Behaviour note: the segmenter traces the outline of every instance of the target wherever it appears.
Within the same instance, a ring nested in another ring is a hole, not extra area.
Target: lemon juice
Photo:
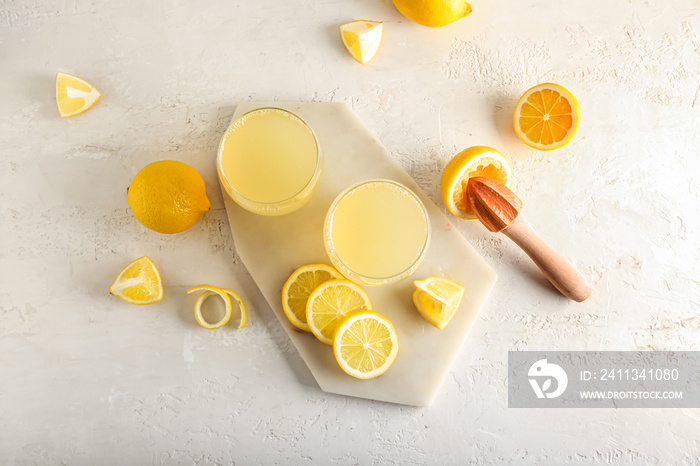
[[[303,206],[317,190],[323,167],[323,159],[317,139],[308,125],[297,114],[278,108],[260,108],[242,115],[229,126],[220,143],[218,157],[218,171],[224,189],[240,206],[254,213],[265,215],[283,215],[294,211]]]
[[[335,200],[326,217],[324,228],[324,244],[334,266],[347,278],[361,284],[370,285],[387,285],[409,277],[420,264],[426,252],[430,234],[429,218],[424,206],[418,197],[404,185],[388,180],[369,180],[350,187]]]

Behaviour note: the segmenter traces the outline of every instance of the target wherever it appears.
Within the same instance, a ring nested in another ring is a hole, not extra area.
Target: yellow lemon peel
[[[231,298],[237,303],[241,316],[239,325],[239,329],[244,327],[246,323],[246,312],[244,304],[238,295],[234,292],[228,289],[218,287],[204,284],[195,286],[187,290],[187,294],[199,291],[203,291],[198,298],[195,304],[195,320],[203,327],[209,329],[216,329],[225,325],[230,319],[232,312],[232,307]],[[210,296],[214,294],[220,296],[224,302],[225,308],[224,316],[218,322],[212,323],[207,321],[202,314],[202,306],[205,300]]]

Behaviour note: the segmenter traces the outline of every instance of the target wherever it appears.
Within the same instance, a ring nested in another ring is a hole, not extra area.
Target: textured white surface
[[[699,410],[515,410],[506,408],[507,350],[700,349],[700,183],[700,6],[696,0],[618,1],[472,0],[474,14],[445,29],[427,29],[404,20],[388,1],[305,1],[116,2],[6,0],[0,3],[0,401],[0,462],[7,464],[468,464],[697,464],[700,460]],[[583,270],[593,287],[593,296],[580,306],[563,300],[540,279],[537,271],[513,245],[470,222],[455,225],[499,274],[499,281],[431,409],[418,409],[321,393],[236,256],[211,160],[236,103],[248,100],[346,101],[438,205],[440,170],[455,152],[476,143],[495,146],[513,161],[516,188],[532,226]],[[146,230],[130,215],[124,192],[132,176],[146,163],[166,157],[188,162],[204,175],[214,207],[199,224],[181,236],[161,236]],[[553,153],[539,153],[519,143],[511,128],[511,112],[519,95],[532,84],[557,80],[577,94],[583,111],[580,132],[569,146]],[[192,322],[187,287],[204,281],[236,288],[251,308],[246,329],[208,332]],[[166,276],[166,299],[142,309],[109,297],[106,290],[120,268],[143,253],[152,256]],[[95,84],[104,96],[90,112],[65,121],[58,118],[53,96],[53,75],[61,69]],[[337,25],[358,18],[385,20],[384,42],[374,62],[362,68],[348,56],[338,38]]]
[[[277,105],[298,115],[313,129],[324,154],[325,166],[318,190],[310,201],[296,212],[284,216],[268,217],[247,212],[226,195],[225,205],[237,253],[270,307],[276,315],[321,389],[326,392],[425,407],[433,402],[460,351],[469,331],[475,322],[497,279],[495,272],[455,229],[450,221],[392,157],[348,105],[338,102],[277,103]],[[390,369],[380,377],[369,380],[358,380],[347,375],[335,361],[331,347],[317,340],[311,333],[298,331],[285,316],[280,298],[284,283],[297,267],[311,263],[331,263],[326,252],[323,239],[326,214],[337,196],[349,186],[370,179],[390,179],[401,183],[421,198],[430,219],[431,237],[424,259],[411,278],[389,286],[364,287],[375,310],[392,321],[397,333],[399,352]],[[440,331],[431,326],[417,311],[412,301],[413,280],[433,275],[444,276],[465,284],[465,297],[448,327]],[[256,108],[271,106],[270,102],[246,102],[238,105],[234,119]]]

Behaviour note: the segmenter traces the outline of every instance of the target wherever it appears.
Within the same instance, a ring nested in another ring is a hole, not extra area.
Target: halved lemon
[[[514,124],[515,132],[522,141],[529,146],[541,150],[553,150],[564,146],[572,139],[578,129],[580,117],[580,108],[577,100],[573,94],[565,88],[555,83],[544,83],[531,88],[522,95],[516,106],[514,114]]]
[[[413,281],[416,288],[413,295],[413,300],[416,307],[422,316],[432,325],[439,329],[443,329],[450,321],[458,308],[464,294],[465,287],[459,283],[443,277],[429,277],[421,281]]]
[[[345,279],[333,279],[322,284],[315,289],[309,297],[306,309],[307,322],[313,334],[322,342],[330,345],[338,324],[342,318],[352,312],[360,310],[371,310],[372,306],[366,293],[357,285]]]
[[[306,306],[310,295],[321,284],[329,280],[342,278],[341,274],[337,272],[334,268],[324,264],[312,264],[303,266],[295,270],[283,286],[282,295],[282,303],[285,314],[291,323],[296,327],[303,331],[312,332],[306,320]]]
[[[135,260],[125,267],[119,274],[109,289],[110,294],[117,296],[126,301],[132,304],[144,305],[159,302],[163,297],[163,287],[161,277],[157,268],[151,259],[147,255]]]
[[[377,53],[382,40],[383,32],[383,23],[375,21],[359,20],[343,24],[339,27],[341,39],[344,45],[352,57],[361,64],[365,64],[372,60]]]
[[[232,308],[231,297],[236,303],[241,315],[239,326],[238,328],[244,328],[246,321],[246,312],[244,304],[238,295],[229,289],[221,288],[211,285],[204,284],[195,286],[187,290],[187,294],[197,291],[204,291],[198,298],[195,305],[195,319],[203,328],[212,329],[220,328],[228,322],[232,313]],[[225,310],[223,316],[216,322],[209,322],[203,315],[202,310],[202,306],[205,300],[210,296],[216,294],[224,300]]]
[[[56,100],[59,113],[62,119],[74,116],[84,112],[90,108],[100,99],[101,95],[99,91],[91,84],[75,76],[61,72],[57,72],[56,77],[55,88]]]
[[[443,201],[451,214],[464,219],[476,219],[471,206],[466,199],[466,187],[470,177],[481,176],[495,179],[510,189],[512,182],[512,170],[508,161],[501,153],[491,147],[481,146],[474,146],[466,149],[454,156],[448,163],[443,171],[441,179],[441,193]]]
[[[394,361],[398,351],[398,340],[396,332],[390,320],[374,311],[360,311],[351,314],[339,323],[333,338],[333,349],[335,357],[342,370],[354,377],[361,379],[368,379],[376,377],[386,372]]]

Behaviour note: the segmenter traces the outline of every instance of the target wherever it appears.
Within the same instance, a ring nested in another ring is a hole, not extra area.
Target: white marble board
[[[248,102],[237,105],[234,118],[257,107],[274,106],[295,112],[308,122],[316,134],[325,156],[325,171],[318,191],[308,204],[292,214],[276,217],[260,216],[244,210],[224,194],[227,213],[236,249],[249,272],[311,371],[323,391],[416,406],[430,406],[480,309],[496,280],[496,274],[453,227],[440,208],[435,205],[386,150],[372,133],[345,103],[294,103]],[[312,263],[330,263],[323,246],[322,231],[324,218],[331,203],[340,192],[351,184],[371,178],[383,178],[398,181],[413,190],[425,204],[431,220],[432,234],[429,250],[423,263],[410,278],[396,284],[382,287],[365,287],[375,310],[391,319],[397,331],[400,349],[397,358],[391,368],[383,375],[371,380],[357,380],[344,373],[335,362],[331,347],[320,342],[311,334],[299,331],[287,320],[281,305],[281,290],[288,276],[299,266]],[[415,309],[412,302],[413,280],[431,275],[445,276],[464,284],[466,288],[465,296],[455,316],[445,329],[439,330],[428,324]]]

